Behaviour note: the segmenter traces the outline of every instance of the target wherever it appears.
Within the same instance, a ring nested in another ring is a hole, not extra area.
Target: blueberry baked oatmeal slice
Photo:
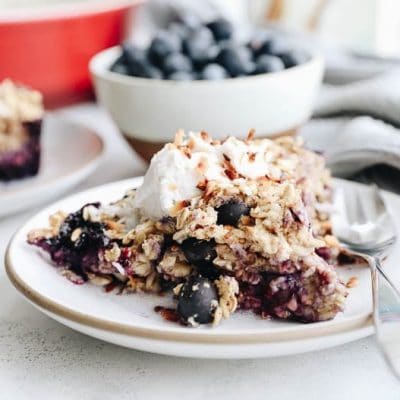
[[[0,181],[9,181],[35,175],[38,173],[40,162],[40,140],[42,120],[44,112],[41,93],[21,86],[15,85],[11,80],[5,80],[0,85]]]
[[[50,217],[50,227],[29,232],[28,242],[45,250],[64,276],[79,284],[89,282],[103,287],[108,291],[115,289],[122,293],[143,291],[156,293],[173,292],[177,309],[167,311],[183,323],[192,326],[211,323],[215,325],[238,310],[249,310],[264,318],[275,318],[311,322],[328,320],[344,309],[347,290],[336,269],[341,252],[339,243],[331,233],[329,214],[332,193],[329,174],[321,156],[305,149],[299,139],[285,137],[274,140],[254,139],[252,131],[244,141],[229,137],[222,141],[214,141],[205,132],[185,134],[179,131],[174,143],[168,144],[154,156],[140,188],[127,192],[123,198],[112,204],[89,203],[70,215],[60,212]]]

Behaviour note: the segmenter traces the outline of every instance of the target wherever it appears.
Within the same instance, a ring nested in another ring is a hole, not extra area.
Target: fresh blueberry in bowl
[[[178,22],[185,26],[187,28],[191,30],[194,30],[199,28],[202,26],[202,22],[199,16],[192,12],[186,11],[185,11],[178,13],[178,14],[176,18],[176,22]]]
[[[214,41],[213,36],[211,32],[208,28],[202,27],[202,28],[192,32],[190,35],[183,40],[183,50],[186,55],[196,64],[201,64],[207,62],[209,57],[208,52],[209,48],[214,45]]]
[[[259,56],[256,61],[256,65],[254,73],[257,74],[269,73],[274,72],[280,71],[285,69],[285,65],[281,59],[279,57],[271,55],[264,54],[264,55]]]
[[[147,74],[143,77],[154,79],[163,79],[164,76],[163,75],[162,71],[156,67],[152,65],[148,65],[145,74]]]
[[[303,52],[291,49],[286,40],[269,31],[258,32],[249,42],[239,42],[234,39],[234,28],[231,22],[224,18],[218,18],[206,23],[201,22],[197,15],[185,12],[177,14],[177,18],[168,25],[166,29],[158,31],[151,41],[148,48],[140,48],[130,43],[123,43],[122,48],[122,53],[110,67],[111,71],[125,75],[154,79],[163,79],[179,81],[204,80],[217,80],[277,72],[307,62],[309,57]]]
[[[224,18],[219,18],[215,20],[208,23],[207,26],[213,34],[215,40],[219,41],[224,40],[231,39],[231,38],[233,34],[233,27],[231,23],[231,22]]]
[[[163,67],[163,71],[166,75],[170,75],[176,72],[188,72],[192,71],[192,63],[190,59],[186,56],[181,53],[172,53],[167,56],[164,60],[162,67]]]
[[[129,75],[129,70],[127,65],[122,61],[121,57],[120,57],[111,65],[110,70],[113,72],[118,73],[124,75]]]
[[[170,23],[167,29],[170,32],[176,36],[178,36],[181,40],[185,39],[188,35],[190,31],[188,27],[182,23],[178,22],[173,22],[171,23]]]
[[[182,43],[180,37],[176,34],[172,32],[168,31],[159,31],[152,41],[149,48],[148,53],[149,59],[156,65],[161,65],[165,57],[172,53],[177,53],[181,51]]]
[[[120,57],[113,63],[110,69],[111,71],[128,75],[132,75],[131,71],[133,68],[137,69],[137,65],[141,65],[146,62],[146,58],[145,51],[129,43],[123,43],[121,47],[122,47],[122,53]]]
[[[124,43],[122,47],[122,55],[110,69],[114,72],[122,71],[128,75],[146,78],[161,79],[162,75],[161,71],[157,68],[148,60],[146,52],[142,49],[129,43]]]
[[[254,64],[249,58],[249,53],[245,50],[245,47],[237,46],[228,46],[221,49],[221,50],[216,58],[216,62],[222,66],[228,71],[231,76],[235,77],[247,75],[254,71]]]
[[[229,77],[229,75],[226,69],[220,65],[215,63],[211,63],[206,65],[203,69],[201,73],[201,79],[208,80],[218,80],[225,79]]]
[[[145,50],[131,43],[127,42],[126,42],[122,44],[122,50],[121,61],[123,61],[127,64],[129,65],[130,64],[138,61],[142,61],[147,59],[146,52]]]
[[[219,53],[221,48],[219,44],[216,43],[216,44],[211,45],[206,51],[207,64],[208,63],[215,63],[216,57],[217,57]]]
[[[128,66],[129,75],[139,77],[145,78],[160,79],[162,78],[162,74],[160,70],[149,62],[148,60],[145,60],[141,61],[136,61]]]
[[[196,79],[196,77],[192,72],[182,71],[176,71],[167,76],[167,78],[165,79],[176,81],[191,81]]]
[[[177,312],[183,322],[193,326],[199,324],[206,324],[211,322],[213,318],[213,314],[218,303],[218,295],[216,287],[212,281],[200,275],[196,276],[191,276],[183,285],[179,293],[178,298]]]
[[[272,55],[276,55],[284,52],[287,51],[288,47],[286,41],[280,38],[272,37],[268,37],[261,43],[260,44],[258,48],[255,48],[255,55],[258,56],[265,54]]]
[[[287,69],[304,63],[308,61],[308,56],[304,53],[300,51],[294,50],[290,51],[287,51],[279,54],[279,56]]]

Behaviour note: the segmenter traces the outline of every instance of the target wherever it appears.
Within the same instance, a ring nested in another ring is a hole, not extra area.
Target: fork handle
[[[384,355],[387,362],[398,379],[400,379],[400,292],[394,285],[383,270],[378,256],[361,255],[368,261],[372,274],[373,296],[373,315],[375,324],[376,336],[379,345]]]

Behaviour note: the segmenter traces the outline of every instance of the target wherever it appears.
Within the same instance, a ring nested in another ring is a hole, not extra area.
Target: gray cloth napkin
[[[305,138],[311,148],[323,152],[326,156],[328,164],[335,175],[345,177],[371,178],[393,183],[392,177],[400,174],[400,150],[400,68],[398,68],[371,78],[340,86],[323,86],[316,104],[313,119],[302,128],[301,133]],[[359,175],[361,171],[369,173]],[[400,184],[396,187],[400,190]]]

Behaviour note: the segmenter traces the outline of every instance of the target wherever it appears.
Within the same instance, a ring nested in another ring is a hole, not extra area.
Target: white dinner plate
[[[42,204],[58,196],[80,182],[93,172],[100,161],[104,146],[101,138],[94,132],[88,128],[74,123],[54,115],[48,114],[44,120],[42,136],[42,152],[40,170],[37,176],[6,183],[0,181],[0,217],[4,217]]]
[[[26,236],[30,229],[46,226],[48,215],[58,210],[74,211],[86,203],[99,200],[107,202],[120,198],[127,189],[136,187],[142,182],[140,177],[102,186],[71,196],[48,207],[29,220],[15,235],[9,245],[6,256],[6,267],[9,278],[21,294],[35,306],[52,318],[82,333],[113,343],[131,348],[169,355],[208,358],[245,358],[279,356],[321,349],[341,344],[373,334],[371,315],[371,284],[369,270],[365,267],[339,267],[339,273],[345,280],[353,276],[358,276],[359,285],[351,290],[346,303],[346,310],[331,321],[308,324],[293,322],[263,320],[253,314],[238,312],[215,328],[210,327],[188,328],[164,320],[152,309],[157,305],[168,305],[172,299],[155,295],[135,294],[119,295],[103,292],[101,288],[90,285],[75,285],[60,275],[36,249],[26,243]],[[387,272],[400,283],[397,261],[400,255],[400,244],[397,245],[386,263]],[[386,192],[385,197],[395,217],[396,223],[400,220],[400,197]],[[334,183],[339,186],[356,184],[339,180]]]

